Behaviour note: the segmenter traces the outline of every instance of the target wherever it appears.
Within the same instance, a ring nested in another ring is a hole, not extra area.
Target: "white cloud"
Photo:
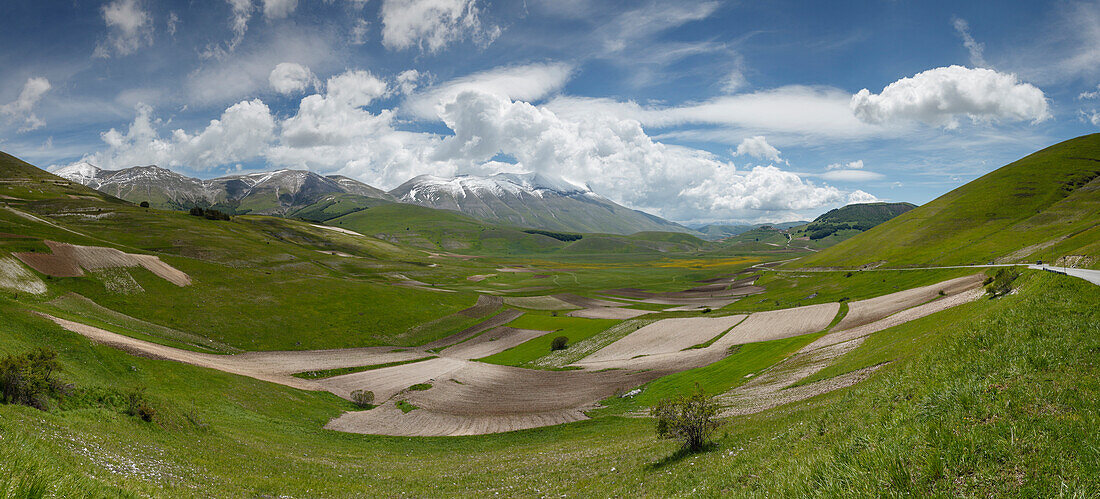
[[[959,127],[958,116],[966,116],[975,121],[1042,121],[1051,117],[1047,101],[1042,91],[1033,85],[1019,82],[1016,76],[982,68],[972,69],[959,66],[951,66],[928,70],[911,77],[901,79],[885,87],[880,94],[873,94],[865,88],[851,98],[851,110],[859,119],[872,124],[911,120],[951,129]]]
[[[849,139],[889,135],[897,132],[879,125],[866,123],[856,118],[850,108],[851,94],[834,88],[824,87],[787,86],[769,90],[742,94],[722,96],[700,102],[667,107],[653,106],[644,107],[634,102],[624,102],[601,98],[557,97],[546,105],[560,115],[571,118],[591,114],[609,114],[623,118],[635,119],[647,127],[661,128],[692,124],[721,126],[719,130],[698,130],[688,132],[702,134],[691,138],[724,142],[750,134],[783,135],[802,141],[812,138]]]
[[[783,161],[780,157],[780,151],[776,148],[768,143],[764,136],[756,136],[743,139],[736,149],[735,156],[742,156],[746,155],[758,159],[767,159],[774,162],[779,162]]]
[[[175,12],[170,12],[166,22],[166,30],[169,35],[174,36],[177,31],[180,20],[178,16]]]
[[[367,40],[366,36],[367,36],[370,24],[365,19],[359,19],[351,29],[349,43],[353,45],[361,45],[365,44]]]
[[[109,57],[112,53],[125,56],[135,52],[142,47],[152,43],[153,26],[151,15],[142,6],[139,0],[116,0],[101,7],[101,14],[107,28],[108,34],[106,41],[99,43],[94,52],[95,57]]]
[[[879,180],[885,178],[882,174],[875,172],[859,169],[831,169],[818,176],[826,180],[832,181],[855,182],[861,182]]]
[[[727,93],[735,93],[748,85],[748,82],[741,69],[734,69],[722,80],[722,90]]]
[[[394,50],[403,50],[416,46],[423,52],[435,53],[452,43],[469,38],[482,45],[490,44],[501,33],[501,29],[496,26],[482,27],[476,0],[383,0],[380,14],[383,26],[382,33],[382,42],[385,47]]]
[[[622,14],[609,25],[600,29],[605,33],[604,50],[609,53],[618,52],[630,46],[632,41],[639,40],[687,23],[707,18],[717,10],[719,3],[714,1],[705,2],[654,2],[642,7]]]
[[[204,58],[222,59],[234,52],[237,47],[243,40],[248,28],[248,24],[254,7],[251,0],[226,0],[230,10],[229,26],[233,34],[232,39],[226,43],[224,47],[220,44],[210,44],[199,54]]]
[[[33,111],[34,107],[51,88],[49,81],[43,77],[31,77],[26,81],[19,95],[15,101],[0,106],[0,114],[8,117],[9,121],[22,121],[18,132],[25,132],[37,129],[46,125],[45,121],[37,117]]]
[[[1082,120],[1090,123],[1095,126],[1100,126],[1100,112],[1094,109],[1095,110],[1089,111],[1081,110],[1080,113]]]
[[[315,86],[317,82],[316,78],[309,68],[297,63],[288,63],[284,62],[277,65],[271,72],[269,76],[269,82],[276,92],[285,95],[302,92],[313,86]]]
[[[279,19],[287,17],[296,10],[298,4],[298,0],[262,0],[264,17],[268,19]]]
[[[853,170],[861,170],[864,168],[864,164],[863,160],[857,160],[852,162],[844,163],[835,163],[829,164],[826,168],[826,170],[842,170],[846,169]]]
[[[875,196],[862,190],[857,190],[850,193],[848,196],[847,204],[880,202],[881,200]]]
[[[290,62],[311,68],[322,67],[335,60],[336,52],[332,47],[326,33],[284,27],[275,34],[234,53],[226,53],[223,57],[205,61],[200,67],[189,74],[184,85],[187,99],[192,105],[226,104],[257,95],[270,88],[270,76],[273,68],[280,63]]]
[[[1100,85],[1098,85],[1096,91],[1089,91],[1083,92],[1079,94],[1078,99],[1083,100],[1095,99],[1100,97]]]
[[[212,120],[202,131],[192,134],[180,129],[174,130],[168,137],[160,138],[157,128],[162,122],[153,118],[153,109],[145,104],[137,107],[137,115],[125,133],[112,128],[100,136],[108,148],[104,151],[85,156],[82,160],[105,168],[124,168],[137,165],[156,164],[160,166],[203,170],[222,165],[250,160],[264,154],[270,146],[276,125],[268,107],[258,99],[238,103],[226,109],[218,119]]]
[[[970,32],[968,22],[960,18],[956,17],[952,19],[952,23],[956,31],[962,39],[964,46],[969,52],[971,64],[976,67],[989,67],[984,58],[984,45],[974,40]]]
[[[451,100],[461,92],[472,90],[489,93],[513,100],[537,101],[561,89],[571,77],[573,70],[571,65],[563,63],[540,63],[520,66],[502,67],[455,79],[410,96],[406,103],[407,110],[416,116],[427,119],[437,118],[442,104]]]
[[[401,94],[408,95],[412,94],[418,86],[421,80],[426,79],[429,75],[425,73],[422,73],[414,69],[410,69],[399,73],[395,78]]]

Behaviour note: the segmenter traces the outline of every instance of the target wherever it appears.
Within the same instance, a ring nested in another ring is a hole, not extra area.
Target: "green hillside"
[[[1100,139],[1100,134],[1092,134],[1063,142],[1037,152],[983,176],[928,203],[819,253],[811,255],[791,264],[795,266],[838,266],[851,267],[882,262],[887,266],[974,264],[1056,259],[1066,256],[1082,256],[1082,262],[1095,268],[1100,262]]]

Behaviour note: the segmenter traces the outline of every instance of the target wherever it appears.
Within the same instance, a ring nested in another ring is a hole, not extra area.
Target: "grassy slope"
[[[556,427],[477,437],[415,439],[348,435],[320,430],[320,425],[350,405],[328,394],[303,392],[180,364],[140,358],[90,343],[18,310],[0,298],[0,311],[7,319],[7,334],[0,336],[0,352],[19,352],[36,345],[52,345],[61,351],[66,380],[111,393],[142,385],[163,416],[160,424],[139,422],[108,405],[86,400],[47,412],[0,405],[0,433],[10,445],[0,447],[0,490],[13,486],[11,477],[26,477],[54,492],[79,490],[102,496],[119,486],[138,495],[189,496],[196,494],[326,496],[393,494],[570,495],[712,495],[733,493],[772,496],[937,494],[988,495],[1043,495],[1055,490],[1078,497],[1100,494],[1100,463],[1092,449],[1099,447],[1100,377],[1094,355],[1100,345],[1100,292],[1082,280],[1038,273],[1020,295],[972,304],[946,320],[939,315],[924,319],[922,348],[900,359],[858,386],[765,413],[734,419],[722,429],[715,449],[692,457],[676,453],[673,444],[653,439],[650,420],[607,418]]]
[[[938,264],[972,264],[985,263],[1028,246],[1054,241],[1058,238],[1092,228],[1090,232],[1072,248],[1061,248],[1062,254],[1071,253],[1096,242],[1100,235],[1094,228],[1100,219],[1100,183],[1085,184],[1100,175],[1100,133],[1074,139],[1052,146],[992,172],[944,195],[933,201],[822,252],[809,256],[791,265],[802,266],[855,266],[881,261],[891,265]],[[1020,259],[1030,256],[1050,260],[1055,254],[1038,250],[1020,255]],[[1098,257],[1093,244],[1092,255]]]

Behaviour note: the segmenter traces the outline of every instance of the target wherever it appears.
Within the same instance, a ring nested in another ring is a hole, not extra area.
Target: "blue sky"
[[[51,2],[7,1],[3,8],[8,28],[0,36],[0,149],[50,169],[85,161],[108,170],[153,163],[199,177],[278,168],[308,168],[321,173],[340,173],[389,189],[418,174],[488,174],[501,171],[537,171],[585,184],[615,201],[680,221],[778,221],[810,217],[841,204],[878,199],[921,203],[1039,148],[1100,129],[1100,4],[1085,2],[719,2],[624,2],[576,0],[264,0]]]

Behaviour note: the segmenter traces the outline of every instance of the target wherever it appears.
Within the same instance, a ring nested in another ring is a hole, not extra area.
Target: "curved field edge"
[[[420,439],[375,437],[323,431],[319,426],[351,405],[329,394],[304,392],[181,364],[134,357],[89,342],[21,311],[7,299],[0,299],[0,312],[8,321],[10,334],[0,335],[0,352],[11,353],[49,344],[60,350],[65,379],[85,387],[111,391],[142,385],[163,416],[158,423],[144,423],[82,398],[47,412],[16,406],[0,406],[0,436],[19,443],[20,458],[3,461],[51,493],[63,495],[77,488],[95,495],[112,495],[120,488],[137,495],[190,496],[194,494],[332,496],[402,492],[423,495],[491,494],[530,495],[566,492],[583,495],[743,494],[748,495],[873,495],[903,493],[981,495],[1043,495],[1055,489],[1076,497],[1100,494],[1097,423],[1100,380],[1095,353],[1100,350],[1100,293],[1088,282],[1040,273],[1029,280],[1019,294],[960,307],[952,320],[931,324],[923,350],[892,363],[859,385],[759,414],[730,419],[712,451],[688,457],[675,452],[675,444],[653,439],[650,420],[611,417],[555,427],[488,436]]]

